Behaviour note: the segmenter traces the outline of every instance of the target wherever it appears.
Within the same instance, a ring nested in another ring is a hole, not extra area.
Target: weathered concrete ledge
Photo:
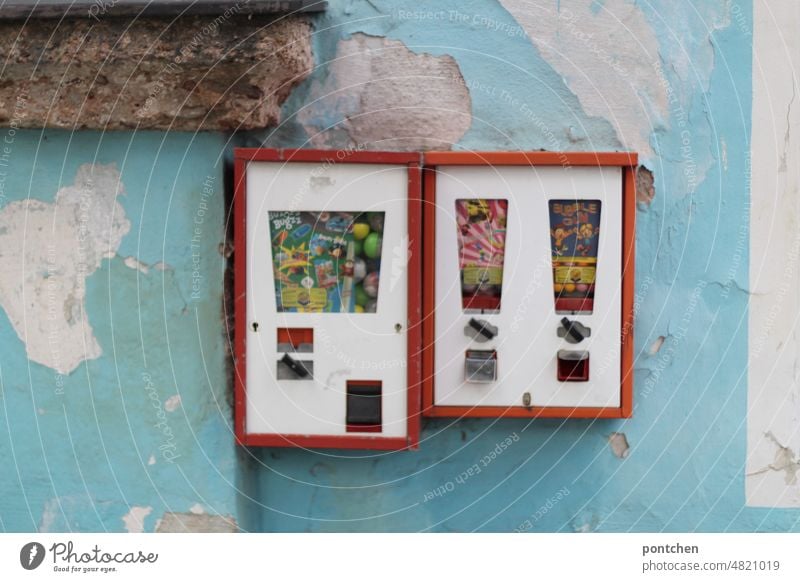
[[[270,17],[242,16],[230,11],[218,16],[196,16],[173,19],[103,19],[38,20],[34,22],[0,22],[0,58],[5,65],[0,71],[0,125],[18,127],[53,127],[75,129],[241,130],[266,127],[278,123],[281,105],[293,88],[312,71],[311,24],[305,16],[293,16],[275,20]]]

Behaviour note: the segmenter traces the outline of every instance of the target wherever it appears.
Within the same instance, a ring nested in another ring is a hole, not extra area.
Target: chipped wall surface
[[[15,132],[7,176],[0,183],[0,219],[34,206],[55,217],[63,194],[80,182],[80,169],[118,178],[118,190],[102,188],[103,211],[89,222],[102,235],[96,270],[86,275],[80,335],[96,339],[96,351],[75,348],[71,374],[59,373],[48,353],[36,358],[15,320],[48,321],[41,305],[0,311],[2,402],[0,456],[11,460],[12,472],[0,473],[0,526],[4,529],[158,531],[236,528],[247,531],[647,531],[798,530],[798,511],[749,508],[745,493],[749,268],[749,189],[753,21],[750,1],[711,0],[646,3],[628,0],[462,1],[421,2],[373,0],[331,3],[328,12],[311,17],[314,69],[261,128],[235,138],[245,145],[374,149],[447,148],[486,150],[637,150],[648,171],[641,171],[637,235],[634,418],[627,420],[425,420],[420,451],[393,453],[235,448],[230,430],[230,387],[223,312],[223,160],[234,142],[215,134]],[[25,232],[14,219],[14,230],[0,234],[25,250],[9,260],[36,264],[40,271],[25,272],[24,289],[46,286],[46,233]],[[783,480],[794,468],[790,435],[773,430],[777,445],[766,443],[767,478]],[[53,226],[74,234],[73,219],[58,219]],[[512,434],[518,436],[500,455],[491,453]],[[80,277],[67,270],[58,280],[78,284]],[[71,247],[65,244],[56,263],[68,263]],[[3,286],[4,298],[21,284]]]
[[[29,131],[0,128],[0,136],[8,149],[0,159],[0,271],[0,455],[6,467],[0,474],[0,531],[153,531],[166,514],[188,513],[200,503],[207,518],[236,514],[237,457],[231,434],[222,292],[223,257],[218,253],[225,226],[222,154],[227,142],[218,135]]]
[[[800,310],[800,270],[797,266],[800,255],[800,198],[800,158],[797,141],[800,124],[800,110],[797,106],[798,80],[795,66],[800,60],[800,42],[795,32],[800,16],[800,6],[795,2],[784,1],[757,5],[755,11],[753,116],[763,121],[753,127],[752,152],[752,227],[750,239],[752,258],[749,285],[750,295],[747,453],[746,466],[747,473],[746,490],[748,504],[764,507],[800,507],[800,487],[797,476],[800,469],[800,398],[797,365],[800,347],[797,336],[798,314]]]
[[[310,23],[303,17],[276,18],[245,16],[237,3],[218,15],[166,19],[144,18],[87,18],[0,22],[0,54],[4,58],[0,86],[0,123],[28,127],[47,127],[108,129],[221,130],[251,129],[277,123],[280,106],[293,87],[306,77],[311,68]],[[14,116],[20,102],[24,102],[24,115]]]

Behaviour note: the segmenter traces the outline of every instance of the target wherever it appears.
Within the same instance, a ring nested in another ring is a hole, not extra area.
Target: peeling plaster
[[[654,176],[652,172],[643,166],[638,166],[636,173],[636,198],[640,208],[645,207],[649,207],[656,195],[654,181]]]
[[[152,507],[143,507],[133,506],[127,514],[122,517],[125,529],[130,533],[142,533],[144,530],[144,519],[153,511]]]
[[[140,261],[134,257],[126,257],[123,262],[127,267],[132,269],[137,270],[146,275],[149,271],[149,267],[144,263]]]
[[[774,444],[777,448],[775,455],[774,461],[765,467],[746,476],[750,477],[766,473],[770,471],[780,472],[784,472],[784,481],[786,485],[797,485],[797,474],[800,470],[800,462],[797,461],[795,452],[788,447],[781,444],[771,432],[766,432],[765,437]]]
[[[312,83],[306,106],[297,115],[305,129],[313,146],[333,148],[355,145],[369,149],[402,150],[439,148],[448,149],[466,133],[472,123],[470,95],[458,65],[452,57],[415,53],[400,41],[358,33],[348,39],[339,41],[335,57],[324,80]]]
[[[687,24],[691,17],[679,3],[660,5],[657,18],[666,20],[679,30],[680,40],[659,36],[640,5],[624,0],[608,0],[598,9],[591,0],[560,0],[556,6],[524,0],[500,0],[501,5],[515,18],[544,59],[563,77],[564,82],[575,95],[588,115],[605,119],[613,125],[620,141],[630,150],[639,152],[646,160],[656,156],[652,144],[652,134],[670,128],[676,114],[689,105],[688,85],[698,84],[706,91],[714,64],[714,47],[710,41],[715,30],[730,26],[729,7],[712,3],[702,7],[704,17],[713,24],[705,39],[694,37]],[[707,166],[700,165],[697,178],[702,182]],[[667,71],[674,72],[681,83],[672,83]]]
[[[614,455],[622,460],[628,456],[630,448],[625,433],[614,432],[609,435],[608,440],[609,445]]]
[[[191,513],[179,513],[167,512],[158,522],[156,526],[156,531],[160,533],[181,533],[185,532],[198,533],[234,533],[238,531],[236,520],[229,516],[211,515]]]
[[[164,407],[167,412],[173,412],[178,409],[181,405],[181,396],[176,394],[168,398],[164,403]]]
[[[665,340],[665,336],[659,336],[653,341],[648,350],[649,355],[653,356],[659,352],[663,345]]]
[[[33,199],[11,202],[0,212],[0,302],[21,341],[25,343],[29,359],[64,374],[72,373],[82,361],[96,359],[103,353],[85,312],[86,279],[100,267],[102,259],[114,257],[122,239],[130,231],[130,223],[116,198],[126,193],[115,165],[84,164],[78,169],[74,184],[59,189],[52,204]]]

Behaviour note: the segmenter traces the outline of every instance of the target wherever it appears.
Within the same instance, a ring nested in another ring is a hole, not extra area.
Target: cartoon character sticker
[[[456,204],[456,217],[458,232],[459,267],[461,272],[462,304],[463,308],[499,309],[502,287],[508,201],[504,199],[457,199]]]
[[[354,313],[367,311],[363,300],[359,304],[355,278],[355,263],[359,247],[363,247],[354,235],[354,223],[365,221],[365,214],[354,212],[322,212],[270,211],[268,216],[271,240],[273,269],[277,307],[279,312],[335,312]],[[377,277],[380,267],[380,256],[372,261],[372,268]],[[372,213],[383,219],[384,212]]]
[[[549,200],[550,235],[555,299],[557,312],[574,313],[590,313],[593,309],[600,228],[601,200]]]

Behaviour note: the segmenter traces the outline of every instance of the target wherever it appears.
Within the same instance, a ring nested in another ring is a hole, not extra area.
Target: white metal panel
[[[407,384],[406,361],[407,343],[408,173],[405,165],[248,162],[247,169],[247,311],[248,316],[246,429],[248,433],[323,435],[358,435],[346,432],[346,380],[382,380],[382,431],[368,436],[402,437],[407,435]],[[277,313],[268,218],[268,211],[385,211],[381,272],[376,313]],[[276,350],[278,327],[314,328],[314,353],[297,356],[314,362],[314,380],[276,380],[276,362],[284,354]],[[252,322],[259,322],[258,332],[253,330]]]
[[[446,406],[522,406],[524,392],[530,392],[532,406],[555,407],[620,407],[622,199],[622,173],[619,167],[519,167],[439,166],[436,181],[436,299],[435,404]],[[552,199],[599,199],[602,203],[594,309],[592,314],[567,316],[591,327],[591,337],[575,346],[556,336],[561,316],[555,312],[551,263],[548,201]],[[463,329],[471,315],[462,311],[458,259],[458,240],[455,219],[455,201],[461,198],[499,198],[508,200],[507,232],[501,308],[500,313],[475,315],[499,327],[499,335],[488,343],[477,343],[465,335]],[[464,362],[466,349],[496,349],[498,353],[498,380],[492,384],[464,383]],[[556,354],[561,348],[590,351],[590,380],[586,382],[558,382],[556,374]]]

